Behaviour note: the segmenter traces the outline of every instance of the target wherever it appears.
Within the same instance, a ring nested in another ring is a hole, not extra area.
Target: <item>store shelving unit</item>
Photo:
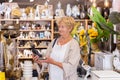
[[[20,28],[20,33],[23,33],[23,35],[28,35],[23,38],[19,37],[17,38],[18,44],[20,46],[17,46],[18,50],[24,50],[22,49],[30,50],[31,46],[30,48],[30,42],[34,43],[35,41],[36,46],[35,44],[35,48],[39,50],[46,49],[47,49],[48,44],[50,43],[53,38],[53,20],[51,19],[42,19],[38,20],[20,20],[19,23],[21,24],[22,23],[26,24],[27,22],[29,24],[30,22],[30,24],[29,28],[25,29]],[[49,38],[45,36],[45,31],[50,32]],[[21,41],[25,42],[24,46],[21,46],[19,42]],[[34,25],[38,24],[39,24],[39,29],[37,28],[35,27],[38,27]],[[45,28],[46,25],[49,25],[48,28],[49,26],[49,29]],[[25,46],[28,42],[29,46]],[[32,26],[33,24],[34,26],[34,28],[32,28]],[[33,34],[34,37],[30,36]],[[21,59],[23,59],[22,57]],[[28,37],[29,36],[31,37]]]
[[[56,25],[54,25],[54,24],[56,20],[57,19],[42,19],[36,20],[28,19],[30,20],[25,19],[27,20],[17,19],[0,19],[1,24],[2,22],[6,23],[10,23],[15,22],[19,24],[20,26],[21,27],[21,23],[24,23],[25,24],[30,22],[30,24],[33,23],[34,24],[38,24],[46,26],[44,25],[49,23],[50,25],[50,29],[47,31],[51,32],[50,38],[49,39],[47,38],[17,38],[18,43],[20,41],[27,41],[25,42],[30,41],[49,41],[50,42],[53,38],[58,37],[54,35],[58,35],[58,30]],[[19,31],[23,33],[27,33],[26,34],[30,32],[34,32],[37,33],[46,31],[46,29],[23,29],[19,28],[21,29]],[[91,20],[87,19],[75,19],[76,22],[78,22],[82,23],[85,29],[89,28],[88,27],[89,22],[91,22]],[[18,49],[27,48],[31,48],[29,47],[21,46],[17,46]],[[47,48],[47,46],[38,46],[35,48]],[[31,25],[30,27],[32,27]]]

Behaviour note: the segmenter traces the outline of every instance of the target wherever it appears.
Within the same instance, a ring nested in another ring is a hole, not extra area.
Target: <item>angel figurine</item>
[[[8,6],[10,5],[6,6],[5,17],[5,19],[10,19],[11,8]]]
[[[35,12],[35,19],[40,19],[40,15],[39,6],[37,4]]]
[[[67,4],[66,12],[66,16],[71,16],[72,15],[72,11],[71,6],[70,4]]]

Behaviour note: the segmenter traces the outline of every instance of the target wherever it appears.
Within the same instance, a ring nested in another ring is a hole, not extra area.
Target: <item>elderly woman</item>
[[[48,63],[49,80],[78,80],[77,72],[77,68],[80,58],[80,50],[78,42],[74,39],[72,38],[71,34],[70,34],[74,26],[75,21],[74,20],[72,17],[63,17],[61,18],[57,21],[59,33],[60,35],[60,37],[55,41],[55,38],[48,47],[46,55],[46,59],[44,60],[40,60],[38,56],[33,56],[34,61],[35,61],[39,64],[44,63]],[[55,42],[55,44],[53,43]],[[53,45],[54,44],[54,47]]]

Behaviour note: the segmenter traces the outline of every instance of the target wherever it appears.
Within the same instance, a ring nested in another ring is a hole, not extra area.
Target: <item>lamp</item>
[[[104,0],[104,5],[105,7],[109,7],[109,1],[108,0]]]
[[[13,2],[13,0],[9,0],[9,2]]]
[[[35,0],[30,0],[30,2],[33,2]]]
[[[97,0],[91,0],[93,1],[92,4],[95,8],[97,6],[96,1]]]
[[[94,1],[92,0],[88,0],[92,3]]]

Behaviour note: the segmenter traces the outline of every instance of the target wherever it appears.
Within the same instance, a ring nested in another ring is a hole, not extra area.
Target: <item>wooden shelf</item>
[[[0,19],[0,21],[50,21],[54,19],[38,19],[40,20],[34,19]]]
[[[19,39],[19,38],[16,40],[29,40],[27,41],[34,40],[48,40],[46,41],[50,40],[52,39],[46,39],[48,38],[44,39],[46,38],[41,39],[43,38],[39,39]]]
[[[42,32],[47,30],[38,29],[40,30],[18,30],[21,32],[31,32],[29,31],[34,32]],[[50,31],[52,30],[48,30],[46,31]]]
[[[18,49],[28,49],[32,47],[30,47],[18,47]],[[34,47],[37,48],[47,48],[49,46],[36,46],[38,47]]]
[[[20,58],[18,59],[20,60],[33,60],[32,57],[22,57]]]
[[[58,34],[60,32],[56,31],[55,30],[54,34]]]

